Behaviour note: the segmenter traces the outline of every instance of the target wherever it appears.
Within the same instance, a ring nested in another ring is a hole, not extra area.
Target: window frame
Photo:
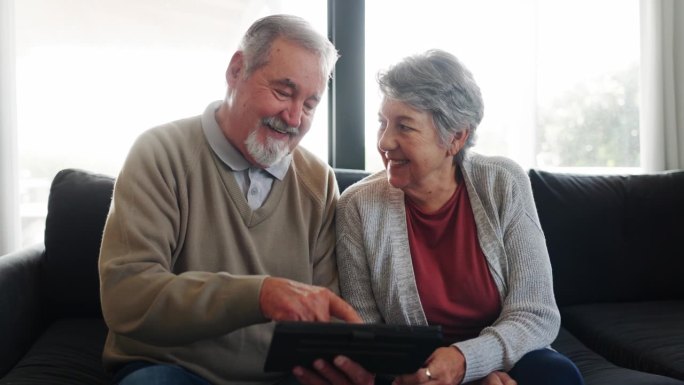
[[[340,54],[340,58],[337,63],[329,86],[328,143],[328,163],[334,168],[358,169],[365,170],[365,106],[365,0],[328,0],[328,35]]]
[[[365,120],[365,89],[366,85],[365,72],[365,0],[328,0],[328,36],[337,48],[341,56],[337,64],[329,87],[328,134],[328,163],[333,167],[366,170]],[[541,168],[558,172],[573,172],[585,174],[632,174],[644,172],[643,158],[638,167],[623,166],[619,167],[559,167],[537,166],[537,162],[531,161],[532,168]],[[345,79],[337,83],[336,79]],[[639,127],[640,132],[644,129]],[[529,155],[534,158],[534,154]]]

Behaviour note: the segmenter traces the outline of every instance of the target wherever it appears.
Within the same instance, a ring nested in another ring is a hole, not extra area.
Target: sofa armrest
[[[44,256],[44,244],[38,244],[0,257],[0,377],[7,373],[27,351],[38,336],[44,326],[42,318],[41,309],[44,305],[41,299],[41,267]]]

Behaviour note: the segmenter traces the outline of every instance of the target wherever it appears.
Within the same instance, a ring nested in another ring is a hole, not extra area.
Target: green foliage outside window
[[[545,166],[564,167],[639,167],[639,122],[638,67],[634,66],[627,70],[597,79],[579,84],[545,107],[540,107],[538,117],[538,142],[537,149],[538,163]]]

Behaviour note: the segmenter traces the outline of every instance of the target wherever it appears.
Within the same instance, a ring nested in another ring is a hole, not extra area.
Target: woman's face
[[[459,138],[453,137],[448,144],[443,144],[440,139],[431,114],[428,112],[416,109],[406,103],[384,97],[379,113],[379,126],[377,147],[386,169],[389,183],[393,186],[401,189],[408,194],[423,194],[430,193],[444,185],[446,180],[453,181],[455,177],[453,161],[453,157],[463,146],[468,135],[461,134]]]

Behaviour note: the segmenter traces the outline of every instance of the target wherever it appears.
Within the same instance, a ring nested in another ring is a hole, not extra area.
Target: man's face
[[[280,160],[295,148],[310,128],[315,110],[325,89],[327,78],[321,73],[319,56],[287,40],[278,39],[272,43],[268,63],[246,76],[244,59],[241,53],[236,54],[231,61],[227,74],[229,86],[232,92],[229,139],[251,163],[266,167]]]

